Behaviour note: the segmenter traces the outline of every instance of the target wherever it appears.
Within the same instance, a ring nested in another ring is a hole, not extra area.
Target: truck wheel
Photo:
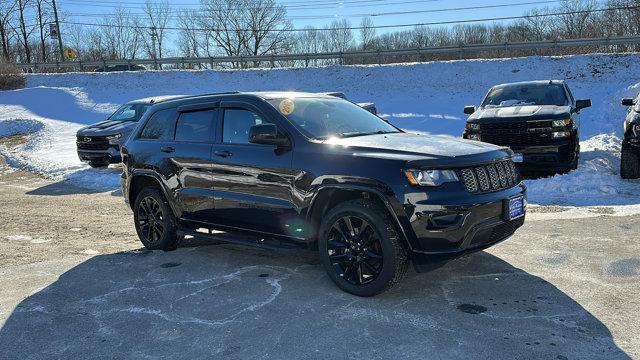
[[[638,150],[623,142],[621,153],[621,159],[620,174],[623,179],[636,179],[640,178],[640,157],[638,153]]]
[[[177,235],[177,224],[176,219],[166,199],[159,189],[151,187],[143,189],[138,195],[134,203],[134,218],[136,231],[141,241],[145,247],[150,250],[157,250],[159,249],[167,251],[176,249],[178,245],[179,239]]]
[[[93,168],[99,168],[106,167],[110,164],[103,162],[95,162],[91,161],[90,163],[89,161],[89,166]]]
[[[325,216],[320,228],[318,245],[321,261],[329,276],[339,288],[345,291],[358,296],[368,297],[376,295],[389,289],[398,283],[406,273],[409,261],[407,254],[401,243],[400,237],[387,211],[375,202],[367,199],[358,199],[341,203],[334,208]]]

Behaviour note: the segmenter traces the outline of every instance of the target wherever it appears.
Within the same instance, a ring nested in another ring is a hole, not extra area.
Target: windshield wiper
[[[393,133],[397,133],[400,131],[384,131],[380,130],[380,131],[371,132],[359,133],[351,133],[341,134],[342,136],[346,138],[349,137],[356,137],[373,135],[386,134]]]

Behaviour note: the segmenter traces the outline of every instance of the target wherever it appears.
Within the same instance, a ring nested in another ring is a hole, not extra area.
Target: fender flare
[[[175,204],[172,197],[168,191],[165,183],[159,174],[153,171],[146,170],[136,169],[127,177],[127,194],[122,194],[128,199],[129,203],[132,208],[135,201],[135,199],[131,199],[130,195],[131,189],[131,184],[133,183],[134,179],[143,177],[150,178],[157,182],[169,204],[175,216],[178,212],[176,210]]]
[[[314,193],[310,201],[308,209],[305,216],[306,221],[310,222],[310,217],[313,212],[318,197],[323,191],[331,189],[353,191],[372,194],[383,204],[392,217],[393,222],[396,224],[404,239],[404,242],[408,249],[412,254],[413,250],[410,239],[412,239],[400,220],[392,204],[382,190],[372,187],[353,184],[327,184],[325,185],[320,185]]]

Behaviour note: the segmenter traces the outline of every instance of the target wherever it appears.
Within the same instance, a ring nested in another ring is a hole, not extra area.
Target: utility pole
[[[157,70],[158,70],[157,62],[156,43],[156,36],[157,36],[156,32],[156,28],[157,27],[153,26],[150,28],[151,32],[152,44],[153,47],[152,56],[154,60],[154,69]]]
[[[58,33],[58,43],[60,56],[60,60],[61,62],[65,60],[64,57],[64,50],[63,45],[60,28],[56,2],[55,0],[52,0],[52,4],[54,15],[54,19],[56,24],[56,28]]]

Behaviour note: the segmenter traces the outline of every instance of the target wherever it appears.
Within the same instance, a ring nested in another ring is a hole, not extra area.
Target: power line
[[[510,20],[530,19],[557,16],[582,14],[621,10],[625,10],[640,9],[640,6],[625,6],[621,7],[616,7],[588,10],[583,10],[559,12],[552,13],[497,17],[476,19],[443,21],[402,24],[384,25],[364,26],[344,27],[322,28],[285,28],[271,30],[275,32],[302,32],[311,30],[320,31],[351,30],[374,29],[402,28],[411,27],[442,25],[463,24],[483,22],[490,22]],[[63,21],[61,23],[76,25],[118,28],[143,29],[148,29],[148,27],[131,25],[105,24]],[[210,28],[192,28],[191,31],[224,31],[224,29]],[[184,29],[177,27],[167,27],[164,29],[170,31],[175,30],[179,31]],[[236,29],[239,31],[251,31],[251,29]]]
[[[564,0],[549,0],[539,1],[540,0],[520,3],[500,4],[450,8],[408,11],[383,12],[377,13],[368,13],[352,14],[340,16],[341,18],[348,17],[352,18],[373,17],[391,16],[415,14],[435,13],[459,11],[492,9],[522,6],[533,5],[538,5],[554,3],[558,3]],[[321,15],[297,16],[288,16],[287,19],[329,19],[336,18],[336,15],[326,14]],[[80,13],[76,14],[70,14],[68,15],[80,17],[83,16],[89,17],[102,16],[114,16],[114,14],[104,13],[97,14],[85,13]],[[127,15],[145,16],[145,13],[127,13]],[[197,18],[207,18],[207,15],[193,15]],[[171,15],[168,17],[175,19],[179,17],[175,15]]]

